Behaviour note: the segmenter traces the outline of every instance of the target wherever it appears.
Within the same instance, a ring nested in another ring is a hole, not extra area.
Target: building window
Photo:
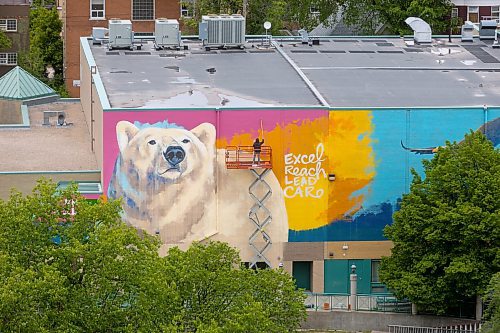
[[[473,23],[479,23],[479,7],[477,6],[468,6],[468,21],[470,21]]]
[[[378,283],[380,282],[379,273],[381,260],[372,260],[371,265],[371,282],[374,283]]]
[[[457,18],[459,13],[458,8],[454,7],[456,8],[452,8],[452,10],[451,17],[453,18]]]
[[[500,6],[492,6],[491,9],[491,15],[492,19],[497,19],[497,21],[500,17]]]
[[[17,19],[0,19],[0,30],[12,32],[15,31],[17,31]]]
[[[17,65],[17,53],[0,53],[0,65]]]
[[[181,3],[181,10],[180,15],[181,17],[190,18],[193,16],[192,9],[193,11],[192,4],[185,3]]]
[[[90,2],[91,10],[90,15],[91,19],[100,19],[105,17],[105,0],[91,0]]]
[[[153,20],[154,18],[154,0],[133,0],[132,3],[132,19],[135,20]]]

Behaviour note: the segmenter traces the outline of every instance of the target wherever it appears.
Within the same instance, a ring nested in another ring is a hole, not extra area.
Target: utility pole
[[[245,18],[247,16],[247,12],[248,0],[243,0],[243,9],[242,14]]]

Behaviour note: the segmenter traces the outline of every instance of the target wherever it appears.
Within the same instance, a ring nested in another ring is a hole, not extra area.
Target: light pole
[[[357,282],[356,265],[353,264],[352,266],[351,264],[350,284],[349,309],[352,310],[356,311],[357,309],[356,299],[357,291]]]

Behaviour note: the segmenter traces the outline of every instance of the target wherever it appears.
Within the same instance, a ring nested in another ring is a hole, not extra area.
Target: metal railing
[[[411,303],[404,300],[397,300],[393,295],[367,295],[357,294],[355,300],[355,304],[350,304],[348,294],[329,294],[307,293],[305,304],[306,308],[310,310],[319,311],[348,310],[366,311],[385,312],[407,313],[411,313]]]
[[[425,327],[411,326],[393,325],[389,325],[389,332],[392,333],[476,333],[480,332],[481,325],[478,321],[477,323],[466,324],[460,325],[441,327]]]

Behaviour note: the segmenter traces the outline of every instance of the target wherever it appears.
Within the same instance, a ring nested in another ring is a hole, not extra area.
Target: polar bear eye
[[[190,142],[190,140],[186,139],[182,140],[182,143],[186,143],[185,144]]]
[[[148,143],[151,145],[155,145],[156,143],[156,141],[154,140],[150,140]]]

